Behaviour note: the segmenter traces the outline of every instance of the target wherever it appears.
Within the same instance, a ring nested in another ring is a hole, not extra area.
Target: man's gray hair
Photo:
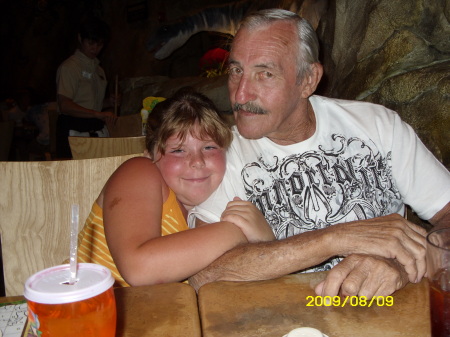
[[[298,70],[298,81],[301,81],[304,76],[310,73],[311,69],[311,64],[319,62],[319,42],[315,31],[308,21],[293,12],[281,9],[267,9],[254,12],[245,17],[239,27],[245,27],[251,30],[263,26],[279,21],[289,21],[295,24],[297,28],[298,42],[298,48],[299,48],[297,64]]]

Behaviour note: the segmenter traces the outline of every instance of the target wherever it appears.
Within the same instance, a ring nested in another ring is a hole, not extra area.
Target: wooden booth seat
[[[72,204],[79,204],[79,225],[81,229],[94,201],[101,191],[106,181],[119,165],[129,158],[137,156],[131,155],[82,160],[47,161],[31,162],[0,162],[0,175],[2,179],[2,185],[0,189],[0,232],[2,240],[2,251],[6,291],[6,295],[10,296],[23,294],[23,288],[25,280],[34,273],[45,268],[60,264],[69,257],[71,209]]]
[[[98,158],[131,154],[143,154],[145,147],[145,136],[129,137],[79,137],[69,136],[69,143],[71,150],[73,159],[83,159]]]

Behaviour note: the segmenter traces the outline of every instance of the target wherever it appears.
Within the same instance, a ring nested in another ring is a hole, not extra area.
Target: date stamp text
[[[394,300],[393,296],[375,296],[369,299],[364,296],[347,296],[343,297],[339,296],[306,296],[306,302],[307,300],[306,306],[312,307],[317,306],[327,306],[340,307],[351,306],[353,307],[358,306],[362,307],[381,306],[389,306],[389,307],[394,305]]]

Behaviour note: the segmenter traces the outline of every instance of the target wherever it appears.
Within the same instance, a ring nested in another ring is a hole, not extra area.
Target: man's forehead
[[[250,63],[254,66],[263,67],[274,67],[282,59],[292,52],[293,34],[292,30],[279,29],[279,25],[275,26],[276,30],[271,30],[273,25],[255,29],[244,29],[238,32],[233,43],[230,53],[230,64]]]

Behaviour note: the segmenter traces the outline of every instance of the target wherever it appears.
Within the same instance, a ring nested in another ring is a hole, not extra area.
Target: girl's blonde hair
[[[231,143],[232,139],[232,134],[230,129],[220,116],[216,107],[212,101],[204,95],[195,91],[190,87],[185,87],[180,89],[171,97],[157,104],[151,112],[147,129],[146,145],[148,152],[152,155],[157,152],[164,156],[167,139],[175,134],[179,135],[180,141],[183,141],[189,133],[201,139],[211,139],[221,147],[227,149]],[[198,125],[198,132],[192,134],[195,125]]]

